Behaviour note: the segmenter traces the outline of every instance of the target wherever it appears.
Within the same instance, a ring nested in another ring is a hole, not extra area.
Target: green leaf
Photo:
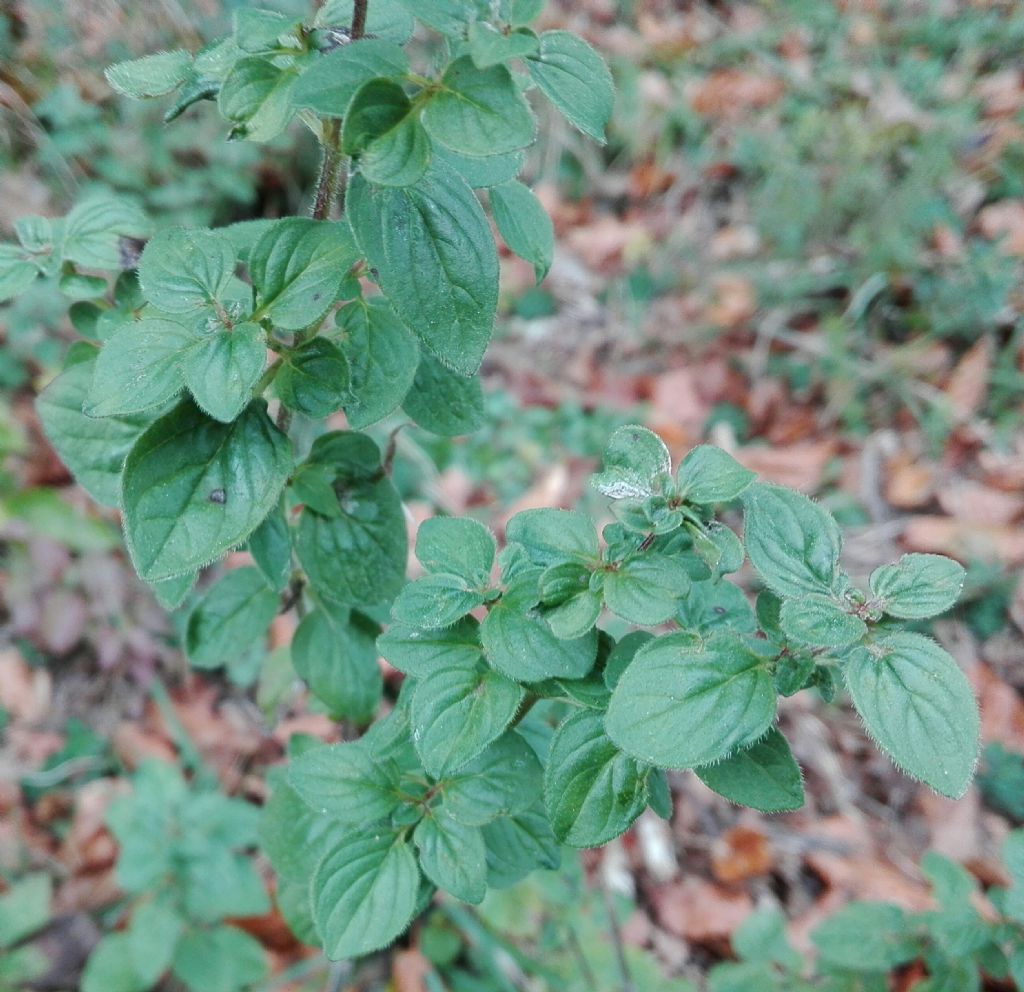
[[[218,926],[213,929],[192,931],[181,939],[175,952],[173,964],[174,975],[190,989],[206,992],[236,992],[262,980],[268,974],[265,953],[261,944],[252,936],[232,926]]]
[[[730,455],[721,449],[710,445],[700,445],[689,452],[679,467],[678,476],[681,497],[697,504],[712,504],[732,501],[747,489],[756,477],[756,473],[747,470]]]
[[[561,860],[560,846],[551,829],[548,817],[541,804],[537,803],[530,808],[512,816],[503,817],[485,825],[482,830],[486,846],[487,870],[487,882],[489,887],[502,888],[515,884],[536,869],[558,869]]]
[[[52,881],[44,871],[28,875],[11,885],[0,897],[0,948],[8,949],[44,927],[51,918]]]
[[[285,46],[281,43],[283,36],[293,36],[283,40],[295,43],[294,31],[303,21],[272,10],[242,8],[235,11],[233,17],[233,37],[239,48],[247,52],[259,52],[274,51]]]
[[[650,764],[668,768],[688,768],[718,761],[766,733],[775,716],[776,694],[765,661],[733,636],[715,635],[702,646],[695,646],[689,634],[668,634],[644,645],[620,678],[614,690],[606,719],[606,730],[613,741],[626,752]]]
[[[423,124],[435,140],[458,153],[480,157],[508,153],[525,147],[533,142],[536,131],[536,122],[528,104],[516,85],[508,69],[499,64],[484,69],[478,68],[467,55],[450,63],[440,82],[440,88],[431,94],[422,111]]]
[[[536,601],[531,592],[532,581],[511,585],[503,597],[492,606],[481,626],[481,638],[486,658],[496,670],[516,681],[541,681],[550,677],[582,678],[590,671],[595,662],[597,650],[597,635],[595,629],[576,639],[564,640],[557,638],[544,621],[530,613]]]
[[[307,108],[322,116],[344,117],[351,101],[359,88],[372,79],[401,80],[409,71],[408,57],[399,45],[379,37],[354,40],[320,57],[304,71],[291,95],[294,107]]]
[[[472,617],[465,617],[450,628],[438,630],[425,630],[394,624],[377,640],[377,646],[382,655],[395,667],[414,678],[424,678],[436,670],[455,666],[463,668],[474,667],[482,658],[478,621]]]
[[[20,243],[25,250],[34,254],[49,253],[53,251],[56,233],[59,229],[59,223],[44,217],[36,216],[21,216],[14,221],[14,228]],[[4,249],[10,249],[14,246],[4,245]]]
[[[260,308],[253,317],[268,316],[279,329],[300,330],[320,320],[333,303],[350,268],[358,259],[358,254],[345,224],[292,217],[280,220],[266,230],[253,247],[249,261],[250,275],[259,295]]]
[[[256,568],[244,567],[230,571],[208,590],[189,615],[185,638],[185,646],[193,666],[206,669],[228,666],[245,655],[250,648],[266,636],[266,632],[278,609],[278,596]]]
[[[387,78],[373,78],[361,85],[352,98],[345,113],[341,134],[341,146],[344,153],[351,156],[356,156],[363,152],[371,142],[397,126],[409,116],[412,104],[401,85]]]
[[[275,392],[286,407],[312,419],[323,419],[341,408],[348,394],[349,376],[348,362],[344,354],[337,345],[323,337],[317,337],[307,343],[285,353],[282,364],[274,381]]]
[[[434,154],[444,165],[458,173],[472,189],[490,188],[513,180],[520,173],[525,161],[525,153],[521,150],[515,152],[484,157],[477,157],[461,155],[435,142]]]
[[[799,644],[842,649],[857,643],[867,634],[867,625],[858,617],[849,613],[836,601],[823,596],[809,595],[798,599],[790,599],[783,602],[780,615],[781,628],[787,638]]]
[[[415,911],[420,877],[412,848],[397,835],[382,830],[363,834],[354,833],[334,847],[319,865],[313,877],[311,886],[314,917],[327,957],[333,960],[361,956],[390,944],[408,925]]]
[[[151,226],[144,212],[132,200],[104,193],[92,195],[76,205],[66,217],[64,225],[63,258],[84,267],[116,271],[133,267],[133,260],[137,246],[133,243],[149,237]]]
[[[66,272],[61,274],[58,283],[58,288],[61,293],[74,300],[85,300],[96,299],[104,295],[108,290],[107,280],[102,277],[85,275],[75,272]]]
[[[745,513],[744,539],[750,561],[768,587],[781,596],[802,596],[808,593],[831,594],[838,575],[842,540],[840,531],[833,517],[819,505],[795,491],[769,484],[757,484],[749,487],[743,494]]]
[[[1002,858],[1010,879],[1010,885],[1005,894],[1005,914],[1017,922],[1024,922],[1024,830],[1017,829],[1009,833],[1004,840],[1002,846]]]
[[[554,255],[554,232],[551,219],[532,191],[519,182],[511,181],[492,187],[489,192],[490,207],[498,230],[510,250],[534,266],[536,280],[538,284],[545,278],[551,266]]]
[[[880,567],[873,572],[870,578],[870,588],[880,607],[891,616],[907,619],[924,619],[943,613],[955,604],[961,592],[966,572],[958,562],[940,555],[914,553],[902,556],[897,563]]]
[[[400,498],[392,483],[380,470],[379,451],[370,439],[358,434],[336,432],[319,437],[314,447],[309,461],[330,466],[335,474],[337,516],[326,517],[306,506],[302,513],[294,541],[295,551],[316,593],[331,602],[361,606],[370,606],[388,601],[396,595],[404,581],[407,552],[405,521]],[[333,459],[350,457],[357,460],[346,464]]]
[[[436,885],[462,901],[477,904],[483,900],[487,889],[486,849],[480,828],[463,824],[445,815],[443,811],[422,819],[414,831],[413,838],[419,854],[419,864],[425,876]]]
[[[432,152],[430,139],[415,113],[408,113],[392,126],[369,143],[359,158],[360,173],[371,182],[382,186],[405,187],[415,184],[422,178],[430,162]]]
[[[173,314],[184,314],[210,305],[225,293],[234,273],[235,252],[230,240],[213,230],[176,228],[159,232],[147,243],[139,261],[139,282],[146,299],[162,311]]]
[[[538,17],[544,8],[545,0],[510,0],[509,22],[514,26],[521,26],[529,23]]]
[[[483,603],[484,597],[480,591],[467,586],[466,580],[456,575],[438,573],[425,576],[408,584],[401,590],[392,607],[392,617],[401,624],[431,629],[448,627]]]
[[[421,524],[417,533],[415,550],[417,558],[428,571],[455,573],[472,585],[483,586],[488,583],[496,552],[496,542],[493,534],[484,524],[470,518],[454,518],[434,517]]]
[[[98,943],[89,958],[81,978],[81,992],[145,992],[153,985],[138,974],[133,964],[129,934],[122,932],[116,932],[107,935]]]
[[[275,505],[291,468],[291,447],[284,435],[273,426],[261,401],[254,402],[231,424],[222,424],[210,419],[187,400],[152,424],[140,437],[125,460],[122,482],[122,504],[126,541],[136,570],[147,582],[163,579],[200,569],[248,538]]]
[[[100,351],[94,366],[93,380],[88,391],[84,410],[89,417],[103,417],[136,414],[165,404],[181,391],[184,385],[183,363],[185,354],[196,339],[194,333],[172,321],[160,318],[146,318],[125,325],[110,338]]]
[[[979,714],[972,688],[962,670],[945,650],[923,635],[903,631],[889,633],[853,652],[843,672],[855,706],[875,742],[906,773],[924,782],[941,794],[956,799],[964,794],[973,773],[979,749]]]
[[[630,425],[617,429],[612,435],[604,452],[602,471],[591,478],[591,484],[604,495],[612,499],[645,499],[660,491],[665,478],[671,471],[671,455],[661,438],[642,426]]]
[[[483,426],[486,417],[483,393],[477,376],[468,377],[452,372],[430,354],[422,354],[412,385],[403,400],[403,410],[422,428],[443,436],[456,436],[474,433]]]
[[[32,285],[40,272],[36,264],[26,257],[25,252],[13,245],[0,244],[0,303],[19,295]]]
[[[812,932],[811,937],[820,957],[829,965],[860,972],[886,972],[917,957],[919,950],[904,911],[895,905],[884,903],[856,902],[849,904],[828,918]]]
[[[602,604],[601,594],[589,588],[592,573],[584,566],[574,562],[562,562],[551,566],[541,575],[539,590],[544,607],[543,616],[552,631],[558,639],[569,640],[584,636],[596,623],[600,615]]]
[[[468,764],[503,733],[516,715],[525,695],[523,687],[495,672],[461,667],[449,667],[432,671],[418,683],[413,694],[410,709],[414,744],[427,772],[435,778],[443,778]]]
[[[153,986],[170,966],[179,937],[185,923],[176,911],[156,901],[150,901],[138,907],[133,913],[128,934],[132,965],[135,971],[142,979],[146,988]]]
[[[452,38],[459,38],[463,36],[468,25],[479,14],[479,6],[465,0],[396,0],[421,22],[431,28]]]
[[[548,508],[540,508],[516,513],[506,525],[506,539],[509,544],[516,543],[523,546],[534,564],[546,566],[560,562],[568,558],[586,563],[594,561],[600,556],[597,536],[592,519],[577,511]]]
[[[389,816],[399,803],[398,791],[399,771],[394,763],[378,761],[369,748],[361,742],[316,746],[293,759],[288,770],[288,782],[298,795],[313,809],[344,825],[355,827],[366,826]]]
[[[743,960],[778,964],[795,972],[803,970],[803,959],[790,944],[786,932],[786,920],[781,911],[773,906],[766,906],[756,910],[743,921],[733,934],[731,940],[734,950]]]
[[[253,390],[262,375],[266,361],[266,341],[263,329],[254,322],[238,323],[230,328],[220,328],[202,333],[194,339],[183,359],[182,368],[185,382],[198,405],[215,419],[227,423],[236,419],[253,397]]]
[[[357,300],[338,311],[335,323],[345,332],[338,344],[349,362],[350,394],[345,406],[346,417],[350,426],[358,430],[377,422],[399,407],[413,383],[419,361],[417,339],[397,318],[384,298]]]
[[[742,633],[754,633],[757,627],[754,613],[742,589],[730,582],[718,581],[701,581],[693,583],[688,594],[678,605],[677,618],[682,628],[704,635],[726,628]]]
[[[89,360],[71,366],[53,380],[36,400],[36,410],[47,438],[78,483],[99,503],[114,507],[119,499],[121,471],[129,450],[152,420],[152,414],[146,413],[96,419],[83,413],[83,407],[94,372],[95,360]]]
[[[313,693],[326,704],[330,715],[336,719],[348,719],[360,723],[368,722],[375,713],[382,694],[383,680],[377,660],[375,630],[356,614],[345,624],[339,623],[323,610],[314,610],[304,617],[294,635],[291,647],[293,665]]]
[[[486,22],[478,21],[470,25],[468,34],[469,50],[474,63],[479,68],[487,68],[512,59],[521,58],[535,53],[539,46],[539,41],[535,33],[529,30],[516,30],[505,34]]]
[[[498,296],[498,256],[488,223],[477,197],[456,173],[431,168],[414,187],[375,187],[359,176],[353,177],[347,195],[346,208],[351,228],[370,266],[377,272],[382,289],[398,316],[445,365],[464,376],[476,373],[491,336]]]
[[[556,108],[579,130],[603,144],[605,128],[611,117],[614,103],[614,87],[611,75],[602,57],[585,41],[566,31],[548,31],[541,34],[537,53],[528,57],[527,66],[535,83]]]
[[[273,509],[249,538],[248,549],[261,573],[270,586],[281,593],[287,587],[291,574],[291,537],[290,530],[283,507],[279,505]]]
[[[260,812],[258,839],[260,847],[269,859],[280,880],[300,881],[305,892],[316,865],[338,837],[345,835],[349,828],[308,805],[285,780],[283,766],[278,766],[268,773],[271,795]]]
[[[621,638],[609,654],[602,672],[602,679],[609,690],[614,689],[623,673],[641,648],[653,639],[653,635],[645,631],[634,631]]]
[[[737,571],[742,567],[745,557],[742,542],[731,529],[717,521],[712,521],[702,528],[694,526],[688,527],[694,544],[694,549],[711,571],[714,578]]]
[[[229,917],[258,916],[270,911],[270,902],[262,879],[253,862],[247,855],[230,851],[224,845],[205,841],[195,853],[191,852],[178,876],[184,891],[183,908],[185,916],[199,922],[214,923]]]
[[[400,0],[376,0],[368,5],[366,24],[366,34],[400,45],[408,41],[412,35],[415,25],[412,15],[405,10]],[[353,0],[327,0],[317,12],[316,21],[317,25],[350,26],[353,19]]]
[[[449,815],[467,825],[481,826],[499,817],[522,812],[533,802],[541,786],[541,767],[532,749],[518,733],[510,731],[491,744],[467,766],[445,780],[443,807]]]
[[[108,67],[104,74],[111,87],[120,94],[136,99],[159,96],[170,92],[187,79],[191,72],[193,57],[189,52],[180,50],[153,53],[141,58],[117,63]]]
[[[696,767],[694,772],[706,786],[732,802],[768,813],[795,810],[804,805],[804,791],[801,770],[793,757],[787,739],[774,727],[761,739],[717,763]]]
[[[553,738],[544,778],[544,799],[554,833],[559,840],[579,848],[597,847],[622,834],[646,807],[645,775],[634,759],[621,752],[605,734],[602,715],[594,712],[579,712],[560,725]]]
[[[604,573],[603,595],[608,608],[621,617],[636,625],[645,626],[660,624],[674,615],[679,607],[679,602],[690,590],[691,582],[685,567],[678,559],[656,553],[647,553],[621,563],[618,568]]]
[[[249,56],[237,60],[222,83],[217,98],[218,108],[222,116],[235,124],[231,136],[256,141],[268,141],[282,132],[291,119],[293,112],[291,93],[298,77],[294,69],[278,67],[271,59],[258,56]]]

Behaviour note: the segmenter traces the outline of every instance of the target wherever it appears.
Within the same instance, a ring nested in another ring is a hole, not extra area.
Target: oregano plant
[[[81,338],[37,405],[47,436],[78,480],[99,503],[119,508],[132,564],[168,609],[186,601],[202,568],[243,547],[253,564],[228,571],[196,599],[185,624],[185,650],[197,668],[225,668],[241,682],[276,613],[295,608],[301,617],[290,651],[295,669],[331,715],[364,733],[334,746],[297,738],[263,814],[260,839],[278,874],[277,901],[297,934],[336,959],[367,954],[399,936],[439,889],[467,903],[559,860],[561,846],[595,847],[623,833],[647,807],[671,815],[667,771],[688,769],[730,801],[771,812],[803,804],[802,774],[777,723],[778,699],[812,687],[828,700],[845,684],[870,735],[902,769],[948,797],[964,793],[978,750],[978,714],[970,686],[951,656],[912,625],[950,608],[961,590],[963,568],[937,555],[906,555],[857,588],[841,566],[842,533],[825,508],[789,489],[762,483],[720,448],[699,445],[674,469],[663,441],[638,425],[614,433],[595,483],[615,518],[602,529],[577,510],[534,509],[512,517],[500,548],[489,528],[471,519],[434,518],[420,526],[414,548],[424,574],[408,583],[406,521],[390,472],[394,451],[363,431],[398,411],[435,434],[467,434],[482,423],[478,370],[491,337],[498,299],[498,254],[482,199],[505,243],[544,276],[554,253],[551,221],[518,176],[537,133],[533,104],[545,98],[586,136],[601,141],[613,104],[612,80],[599,54],[570,32],[532,30],[539,0],[327,0],[305,21],[267,10],[238,10],[232,34],[197,53],[165,52],[111,67],[110,85],[130,98],[170,97],[169,121],[214,102],[231,138],[265,142],[299,120],[324,146],[311,216],[157,232],[133,203],[107,194],[84,199],[62,222],[30,217],[18,225],[19,244],[0,247],[0,296],[13,296],[41,274],[72,300],[70,318]],[[763,586],[754,608],[730,579],[748,558]],[[384,702],[378,653],[405,675],[398,698]],[[742,506],[742,536],[717,515]]]

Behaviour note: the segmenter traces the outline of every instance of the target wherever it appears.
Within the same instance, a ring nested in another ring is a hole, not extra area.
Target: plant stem
[[[624,943],[618,920],[611,896],[606,883],[598,871],[598,883],[604,903],[613,944],[618,968],[622,984],[620,992],[637,992],[636,988],[626,956]]]
[[[331,118],[326,124],[322,141],[323,152],[312,212],[313,220],[325,220],[329,218],[331,207],[337,195],[341,164],[344,158],[339,147],[341,121],[337,118]],[[350,42],[364,37],[369,0],[354,0],[353,15],[350,31]]]
[[[355,0],[353,10],[353,16],[350,31],[350,38],[354,41],[362,38],[365,32],[368,4],[369,0]]]

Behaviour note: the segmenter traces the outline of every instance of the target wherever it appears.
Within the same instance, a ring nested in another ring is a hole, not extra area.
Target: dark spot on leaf
[[[210,502],[222,505],[226,503],[226,491],[222,488],[218,488],[211,491],[208,497]]]

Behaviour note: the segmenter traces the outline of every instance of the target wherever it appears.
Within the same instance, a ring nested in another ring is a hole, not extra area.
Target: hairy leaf
[[[347,214],[356,238],[396,314],[445,365],[466,376],[476,373],[490,339],[497,305],[498,258],[485,214],[473,193],[461,178],[446,170],[430,169],[414,187],[374,187],[360,176],[354,177],[347,194]]]
[[[620,678],[614,690],[606,718],[606,730],[613,741],[626,752],[650,764],[671,768],[689,768],[719,760],[764,734],[774,720],[776,704],[774,685],[763,659],[749,650],[737,637],[716,634],[702,646],[695,646],[689,634],[668,634],[644,645]]]
[[[412,847],[399,836],[384,829],[352,834],[337,844],[317,867],[311,886],[315,922],[324,946],[324,952],[331,960],[362,956],[389,944],[407,927],[415,911],[420,877]]]
[[[563,722],[554,735],[544,778],[544,799],[554,832],[558,839],[575,847],[597,847],[624,833],[646,806],[645,775],[635,759],[621,752],[605,733],[601,713],[580,712]]]
[[[121,496],[126,540],[137,572],[148,581],[165,579],[201,568],[246,539],[276,504],[291,467],[291,446],[268,418],[264,402],[254,402],[232,424],[222,424],[207,417],[188,400],[153,423],[140,437],[125,460]]]
[[[975,766],[979,745],[979,714],[973,691],[964,673],[948,653],[928,638],[916,633],[901,631],[884,634],[872,643],[856,649],[843,671],[855,706],[872,737],[900,768],[947,797],[958,798],[965,792]]]
[[[774,727],[761,739],[717,763],[696,767],[694,772],[709,788],[733,802],[765,812],[776,812],[800,809],[804,803],[804,791],[801,771],[792,754],[786,738]]]

